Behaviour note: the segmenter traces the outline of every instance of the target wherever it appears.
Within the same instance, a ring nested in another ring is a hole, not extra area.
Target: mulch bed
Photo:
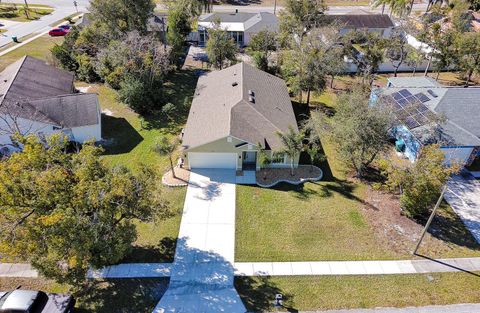
[[[163,175],[162,179],[162,183],[167,186],[174,187],[187,186],[189,181],[190,171],[186,169],[177,167],[175,167],[175,172],[176,178],[172,176],[172,171],[170,170]]]
[[[317,167],[313,167],[306,165],[302,165],[304,166],[300,166],[294,170],[294,174],[292,177],[290,168],[275,168],[263,169],[256,172],[256,178],[258,183],[264,185],[270,185],[275,183],[283,181],[296,182],[301,183],[302,181],[315,179],[319,177],[323,172]]]

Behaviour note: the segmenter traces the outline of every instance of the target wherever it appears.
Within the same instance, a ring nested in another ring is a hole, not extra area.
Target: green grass
[[[393,242],[384,235],[378,236],[381,230],[374,229],[367,216],[362,213],[366,205],[365,196],[368,187],[366,183],[347,179],[346,166],[336,156],[333,144],[323,137],[322,144],[328,160],[318,165],[324,170],[324,179],[319,182],[295,186],[284,184],[269,189],[250,186],[237,186],[236,253],[236,261],[293,261],[338,260],[405,259],[413,258],[410,252],[414,245],[414,237],[420,234],[421,225],[417,234],[407,234],[400,237],[403,242]],[[451,257],[478,256],[480,248],[456,214],[447,206],[443,206],[432,224],[432,233],[427,235],[419,253],[433,257]],[[316,95],[312,98],[312,105],[322,106],[326,109],[334,110],[336,95],[329,91],[320,96]],[[390,224],[397,223],[393,219]]]
[[[196,83],[196,77],[192,71],[183,71],[173,74],[165,84],[166,90],[164,101],[174,103],[177,107],[177,119],[173,121],[166,121],[154,116],[142,118],[117,100],[116,92],[104,85],[91,85],[90,91],[98,94],[102,109],[111,111],[111,116],[104,115],[102,119],[102,137],[109,143],[105,145],[104,161],[113,166],[123,165],[134,170],[141,164],[153,167],[162,174],[169,169],[168,157],[160,155],[154,151],[155,145],[162,136],[172,137],[178,135],[185,120],[189,105],[189,99],[193,94]],[[178,234],[186,188],[171,188],[163,187],[162,194],[172,211],[172,216],[157,222],[146,223],[137,221],[138,238],[134,245],[133,251],[125,258],[124,262],[173,262],[175,243]],[[78,82],[77,86],[87,86],[88,84]]]
[[[392,275],[366,276],[315,276],[307,277],[303,276],[287,277],[236,277],[235,285],[248,311],[273,311],[272,304],[275,294],[280,293],[284,296],[284,303],[289,312],[296,312],[296,310],[319,310],[388,307],[398,307],[453,304],[458,303],[474,303],[479,302],[478,293],[480,286],[480,279],[478,275],[465,273],[436,273],[432,274]]]
[[[0,71],[4,71],[5,67],[19,59],[25,55],[27,55],[41,59],[50,62],[52,59],[51,55],[50,50],[55,44],[60,44],[64,41],[63,37],[51,37],[48,35],[44,35],[20,47],[15,50],[0,57]]]
[[[15,7],[10,5],[2,4],[0,7],[0,19],[10,20],[14,21],[23,22],[27,22],[39,19],[43,16],[48,15],[53,12],[53,9],[46,7],[41,7],[33,6],[28,9],[28,18],[25,12],[25,6],[17,6]]]

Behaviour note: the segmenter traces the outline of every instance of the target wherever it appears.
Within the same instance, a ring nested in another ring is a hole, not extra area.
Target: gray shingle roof
[[[210,23],[219,18],[222,23],[243,23],[245,32],[250,32],[254,33],[266,29],[273,31],[278,31],[279,27],[279,23],[278,19],[274,14],[266,12],[252,13],[248,13],[240,12],[238,13],[211,13],[203,15],[199,18],[199,22],[206,22]]]
[[[66,71],[55,68],[36,58],[26,56],[11,65],[1,74],[0,89],[3,95],[3,99],[14,100],[36,99],[72,93],[74,90],[74,74]]]
[[[470,146],[480,146],[480,88],[448,88],[446,93],[435,108],[435,112],[444,114],[448,120],[447,125],[444,126],[446,130],[456,144]]]
[[[253,144],[259,143],[264,147],[268,147],[274,150],[282,147],[276,132],[286,132],[290,126],[297,130],[297,124],[286,84],[283,80],[244,63],[240,63],[226,69],[209,73],[199,79],[187,122],[183,139],[183,146],[187,149],[200,146],[228,136],[232,136]],[[255,103],[251,103],[249,99],[249,89],[254,92]]]
[[[347,14],[343,15],[325,15],[327,20],[335,21],[346,26],[346,28],[351,28],[355,29],[364,28],[386,28],[393,27],[394,24],[388,15],[382,14]]]
[[[75,93],[73,74],[48,65],[40,60],[26,56],[6,68],[0,75],[0,113],[9,114],[13,116],[63,127],[68,128],[91,125],[99,124],[98,116],[99,112],[98,96],[94,94],[85,94]]]

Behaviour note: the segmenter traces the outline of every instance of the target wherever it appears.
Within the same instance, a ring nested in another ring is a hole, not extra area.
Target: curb
[[[283,179],[273,182],[275,183],[267,184],[262,184],[257,181],[256,184],[261,187],[264,188],[269,188],[274,186],[280,183],[288,183],[294,185],[298,185],[302,184],[306,182],[318,181],[322,179],[323,177],[323,171],[319,168],[315,166],[313,167],[317,168],[320,172],[320,175],[316,177],[310,178],[301,179],[300,181],[294,181]]]

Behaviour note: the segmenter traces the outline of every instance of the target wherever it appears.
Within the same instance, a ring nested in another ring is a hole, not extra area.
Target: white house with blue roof
[[[444,86],[429,77],[392,77],[385,88],[376,89],[372,93],[372,102],[391,103],[399,124],[390,131],[397,141],[397,145],[408,159],[415,161],[422,146],[434,143],[439,143],[446,156],[447,162],[455,161],[468,166],[480,153],[480,88],[474,87],[469,88]]]

